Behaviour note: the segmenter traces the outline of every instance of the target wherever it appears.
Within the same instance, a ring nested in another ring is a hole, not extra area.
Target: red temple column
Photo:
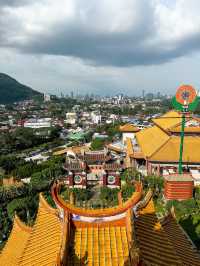
[[[107,176],[105,172],[103,175],[103,186],[107,186]]]
[[[73,174],[71,171],[68,176],[69,183],[69,187],[73,187],[74,185],[74,179]]]

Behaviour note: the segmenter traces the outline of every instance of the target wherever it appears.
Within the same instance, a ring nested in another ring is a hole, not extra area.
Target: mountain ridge
[[[30,87],[23,84],[19,82],[14,78],[4,73],[0,73],[0,104],[10,104],[16,102],[30,99],[35,96],[40,95],[42,95],[43,94],[35,90]]]

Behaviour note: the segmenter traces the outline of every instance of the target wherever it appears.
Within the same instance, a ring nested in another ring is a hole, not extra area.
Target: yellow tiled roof
[[[200,119],[195,117],[190,118],[186,119],[186,124],[184,130],[187,133],[200,133],[200,127],[199,125],[197,126],[192,125],[192,124],[188,126],[187,124],[189,121],[189,123],[193,122],[193,121],[198,123],[198,124],[200,123]],[[175,125],[175,126],[170,128],[170,132],[175,133],[181,132],[181,123],[177,124],[179,125]]]
[[[85,146],[76,146],[68,147],[64,149],[57,151],[53,153],[54,156],[58,155],[62,155],[70,151],[71,151],[75,153],[81,153],[81,151],[88,151],[90,150],[89,147],[84,145]]]
[[[174,248],[169,240],[167,235],[163,229],[155,213],[154,205],[152,198],[148,203],[139,213],[139,217],[134,221],[135,227],[135,231],[138,245],[139,245],[141,256],[142,261],[144,265],[167,266],[172,265],[177,266],[181,266],[183,265],[181,261],[175,252]]]
[[[37,217],[28,241],[23,254],[20,260],[20,266],[39,266],[56,265],[57,259],[60,249],[62,234],[62,225],[59,219],[57,214],[57,210],[50,207],[42,196],[40,196],[40,200],[38,212]]]
[[[127,236],[127,231],[125,226],[108,226],[106,227],[96,227],[80,228],[76,228],[72,235],[72,241],[74,248],[68,259],[69,265],[99,265],[103,266],[110,265],[124,265],[131,266],[129,254],[129,248]]]
[[[153,119],[154,124],[158,126],[164,130],[167,130],[176,125],[180,123],[181,123],[181,114],[177,112],[172,110],[173,111],[170,111],[165,114],[159,118]]]
[[[181,114],[178,112],[174,110],[171,110],[169,111],[160,117],[176,118],[179,117],[181,118]]]
[[[126,124],[122,126],[120,126],[120,131],[123,132],[138,132],[139,130],[137,127],[131,124]]]
[[[12,230],[8,240],[5,247],[0,255],[0,265],[5,266],[12,266],[19,265],[19,260],[23,252],[26,245],[32,229],[21,222],[17,216],[15,216],[15,217]]]
[[[153,126],[153,127],[145,129],[137,133],[136,134],[136,138],[139,145],[145,157],[149,157],[169,139],[169,136],[157,126]]]
[[[178,162],[179,160],[180,137],[173,136],[162,146],[155,153],[151,155],[149,159],[152,161],[159,161],[174,162]],[[183,158],[183,162],[194,163],[200,162],[200,137],[189,136],[185,136],[184,141]]]
[[[176,252],[179,257],[184,263],[184,265],[200,266],[200,255],[197,250],[193,247],[186,236],[183,232],[182,228],[180,228],[180,225],[178,225],[174,217],[170,214],[162,221],[162,226],[167,234],[168,238],[171,242]]]
[[[187,133],[200,133],[200,127],[185,127],[184,132]],[[181,126],[180,125],[174,128],[170,129],[170,131],[174,133],[178,133],[181,132]]]

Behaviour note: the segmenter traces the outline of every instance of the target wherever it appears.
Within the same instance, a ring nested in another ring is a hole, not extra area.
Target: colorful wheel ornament
[[[176,93],[176,95],[172,100],[173,107],[177,110],[181,111],[182,112],[194,111],[196,108],[199,102],[199,98],[196,91],[192,86],[188,85],[181,85],[183,86],[179,87]]]
[[[175,97],[172,98],[172,103],[174,108],[179,111],[181,112],[182,116],[180,140],[179,160],[179,174],[181,174],[183,173],[183,169],[182,165],[183,161],[183,154],[184,138],[184,134],[186,119],[186,114],[190,112],[195,110],[197,107],[199,102],[199,98],[196,91],[192,86],[188,85],[181,85],[183,86],[179,87],[176,93]]]

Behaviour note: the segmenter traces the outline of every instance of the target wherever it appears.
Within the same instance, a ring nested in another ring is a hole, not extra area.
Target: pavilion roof
[[[15,215],[14,221],[13,223],[13,227],[8,240],[1,254],[0,255],[0,265],[6,265],[8,266],[19,265],[19,261],[21,256],[22,256],[24,249],[27,244],[30,235],[32,230],[32,228],[27,226],[21,222],[19,218]]]
[[[66,169],[70,171],[71,170],[84,170],[86,167],[83,161],[76,159],[68,159],[70,160],[66,160],[64,167]]]
[[[114,171],[122,169],[123,167],[121,164],[117,163],[105,163],[104,166],[104,170],[109,170],[107,171],[112,170],[116,170]]]
[[[22,256],[20,262],[20,266],[37,265],[56,265],[58,255],[60,250],[60,246],[62,234],[62,225],[59,219],[57,210],[50,207],[41,194],[40,196],[39,207],[37,217],[31,233],[27,244],[25,248]]]
[[[185,133],[198,134],[196,133],[200,134],[200,119],[196,117],[189,117],[191,118],[186,118],[185,126],[184,131]],[[180,133],[181,131],[181,121],[180,123],[174,126],[169,129],[171,131],[169,132],[176,133]]]
[[[126,124],[122,126],[120,126],[120,131],[123,132],[138,132],[139,130],[139,128],[138,128],[132,124]]]
[[[144,265],[154,265],[158,266],[171,265],[188,265],[200,266],[200,256],[196,248],[192,244],[190,240],[183,231],[183,230],[177,222],[175,216],[171,214],[161,219],[158,219],[156,213],[153,201],[153,194],[148,191],[144,199],[139,202],[138,206],[142,206],[141,208],[139,207],[138,217],[134,219],[134,224],[135,234],[140,251],[140,257]]]
[[[153,127],[145,129],[137,133],[136,134],[136,138],[139,145],[143,154],[146,156],[144,157],[148,157],[150,156],[166,142],[167,142],[170,137],[162,130],[158,127],[157,126],[153,126]]]
[[[155,151],[155,153],[150,156],[149,160],[151,161],[172,162],[177,162],[179,161],[180,137],[178,136],[171,136],[163,145],[159,147],[159,149]],[[183,157],[183,162],[188,163],[200,163],[200,152],[199,154],[200,147],[200,137],[194,136],[185,136],[184,140]]]
[[[182,228],[176,221],[175,216],[171,213],[163,219],[161,223],[164,230],[168,237],[168,238],[172,245],[176,253],[179,258],[183,263],[183,265],[187,265],[200,266],[200,255],[196,248],[190,240]]]
[[[180,123],[181,123],[182,117],[180,113],[176,111],[172,110],[168,112],[162,116],[158,118],[156,118],[152,120],[154,124],[161,128],[162,129],[166,131],[167,131],[172,127]]]
[[[153,119],[154,125],[153,127],[145,129],[135,134],[137,142],[140,147],[140,151],[145,155],[143,156],[151,161],[168,162],[179,162],[179,156],[180,136],[176,136],[171,133],[180,132],[181,118],[181,114],[175,111],[171,111],[159,118]],[[200,155],[198,151],[200,147],[200,137],[191,134],[185,136],[184,141],[183,161],[188,162],[195,163],[200,162]],[[200,133],[200,123],[199,119],[192,117],[187,116],[186,119],[186,124],[185,133]],[[194,124],[194,121],[197,126],[189,126]]]
[[[102,151],[92,151],[84,152],[84,154],[81,154],[80,153],[79,158],[89,163],[95,162],[98,161],[103,162],[109,159],[110,157],[105,150],[100,150]]]
[[[157,218],[152,197],[153,193],[149,191],[140,205],[138,212],[139,216],[133,219],[133,228],[136,241],[140,262],[145,265],[166,266],[170,265],[179,266],[185,265],[200,266],[200,258],[198,252],[181,229],[172,213],[160,220]],[[29,228],[22,223],[16,216],[11,234],[5,247],[0,255],[0,264],[7,266],[22,266],[39,265],[43,266],[50,265],[57,265],[60,251],[63,241],[66,236],[63,232],[63,225],[58,216],[58,210],[51,208],[41,195],[37,217],[33,228]],[[74,243],[73,248],[66,259],[74,265],[76,261],[80,264],[83,260],[90,264],[97,262],[106,262],[112,264],[133,265],[129,258],[133,255],[131,247],[129,227],[126,226],[130,217],[126,211],[126,219],[120,216],[118,221],[116,220],[112,221],[108,220],[96,222],[76,221],[71,229],[71,243]],[[133,256],[138,256],[135,252]],[[70,244],[66,243],[67,247]]]

